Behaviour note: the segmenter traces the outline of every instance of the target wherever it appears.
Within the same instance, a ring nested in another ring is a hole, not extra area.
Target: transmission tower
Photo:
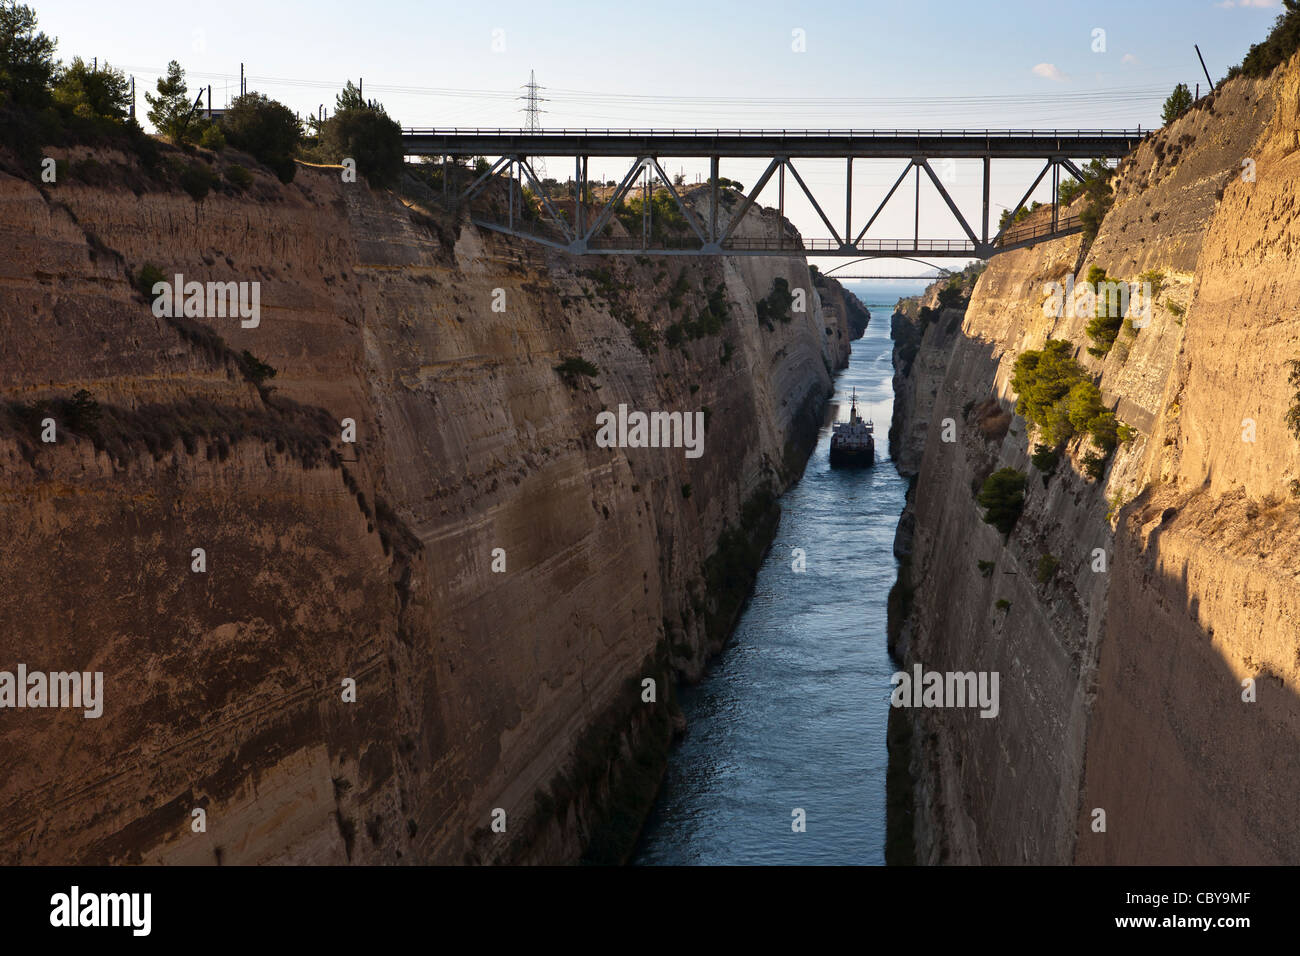
[[[525,129],[529,132],[540,132],[542,128],[540,118],[541,113],[546,112],[539,105],[550,100],[539,96],[539,91],[545,89],[537,84],[535,78],[535,71],[530,70],[530,81],[522,87],[527,92],[517,98],[525,101],[525,105],[522,109],[526,114]],[[546,179],[546,170],[544,162],[541,158],[533,158],[534,170],[539,179]]]

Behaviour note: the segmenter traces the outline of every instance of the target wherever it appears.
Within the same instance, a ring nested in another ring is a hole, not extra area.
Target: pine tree
[[[176,60],[171,60],[168,65],[166,76],[158,78],[157,85],[158,96],[146,92],[145,97],[150,106],[147,115],[150,121],[159,133],[175,141],[180,139],[182,130],[190,110],[190,105],[184,71]]]
[[[53,57],[56,42],[44,34],[35,30],[37,20],[34,10],[10,0],[0,0],[0,100],[8,99],[21,104],[41,104],[45,102],[56,67]]]
[[[1192,104],[1192,95],[1186,84],[1179,83],[1164,104],[1162,116],[1163,124],[1167,125],[1175,120],[1185,112]]]

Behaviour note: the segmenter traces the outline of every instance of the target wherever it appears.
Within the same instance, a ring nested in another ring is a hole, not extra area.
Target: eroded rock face
[[[260,171],[249,191],[213,193],[199,205],[179,191],[122,188],[135,176],[132,156],[81,151],[70,153],[72,176],[55,188],[0,175],[0,366],[8,402],[52,401],[56,419],[79,388],[101,404],[100,451],[89,427],[62,422],[51,446],[11,419],[0,437],[0,500],[7,534],[0,555],[0,667],[104,672],[104,715],[94,720],[65,709],[0,711],[0,859],[10,863],[564,861],[623,853],[656,784],[673,724],[672,679],[697,674],[730,629],[729,606],[707,583],[723,569],[714,555],[723,530],[742,524],[758,550],[774,513],[769,500],[800,473],[837,368],[866,319],[834,281],[814,283],[800,260],[670,261],[568,257],[517,243],[340,180],[335,170],[302,168],[289,188]],[[132,282],[146,263],[190,280],[261,282],[261,322],[157,319]],[[595,415],[622,403],[642,411],[708,411],[704,455],[692,461],[681,449],[599,448]],[[667,346],[665,328],[697,314],[718,287],[730,308],[722,332]],[[808,291],[809,310],[766,328],[754,315],[778,275]],[[248,380],[245,353],[278,371],[260,386]],[[596,364],[595,377],[556,372],[567,356]],[[760,210],[742,230],[775,229],[775,214]],[[77,178],[77,162],[96,161],[96,186]],[[641,702],[645,677],[657,680],[658,705]],[[490,831],[493,809],[506,811],[506,834]],[[356,444],[341,442],[343,418],[355,422]],[[192,571],[193,549],[203,548],[206,571]],[[344,701],[344,679],[356,680],[355,703]],[[206,811],[206,831],[195,832],[193,810]]]
[[[1300,355],[1300,278],[1294,205],[1300,182],[1296,107],[1300,65],[1295,59],[1268,81],[1237,80],[1140,147],[1120,168],[1114,206],[1085,257],[1078,236],[998,256],[981,278],[954,341],[932,325],[899,379],[901,420],[895,425],[920,474],[906,514],[911,552],[902,569],[911,612],[893,624],[905,662],[940,670],[999,670],[1002,711],[993,721],[964,710],[895,711],[891,719],[910,722],[918,861],[971,863],[1273,863],[1294,860],[1300,851],[1300,830],[1287,795],[1300,775],[1300,656],[1297,643],[1297,505],[1289,484],[1297,475],[1297,440],[1283,421],[1294,393],[1285,362]],[[1082,363],[1099,379],[1105,401],[1139,434],[1117,450],[1101,482],[1084,477],[1078,441],[1045,484],[1028,459],[1033,444],[1019,415],[1002,434],[986,427],[985,410],[1014,406],[1010,377],[1015,358],[1050,338],[1071,340]],[[1148,326],[1121,336],[1104,360],[1086,354],[1086,318],[1044,315],[1045,285],[1072,273],[1083,279],[1093,264],[1128,282],[1158,270],[1164,285]],[[973,494],[988,473],[1009,466],[1029,474],[1026,508],[1008,540],[982,521]],[[949,416],[959,424],[956,444],[939,441],[940,421]],[[1241,700],[1246,677],[1256,680],[1256,703]],[[1043,557],[1056,558],[1059,568],[1040,581]],[[1241,177],[1245,158],[1254,160],[1255,181]],[[1105,811],[1105,833],[1093,830],[1098,808]]]

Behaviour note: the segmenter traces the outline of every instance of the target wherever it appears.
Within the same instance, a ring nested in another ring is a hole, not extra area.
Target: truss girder
[[[918,256],[986,259],[999,252],[1077,233],[1081,227],[1076,217],[1062,220],[1056,203],[1052,203],[1051,228],[1017,229],[1014,221],[1049,172],[1053,189],[1058,189],[1062,170],[1082,182],[1086,177],[1069,155],[1051,150],[1036,156],[1045,163],[995,236],[989,237],[989,199],[994,153],[977,157],[982,159],[982,203],[977,231],[930,162],[936,157],[923,151],[907,156],[904,168],[857,233],[853,235],[853,154],[844,155],[845,229],[838,229],[797,168],[790,154],[769,154],[765,170],[724,224],[718,220],[722,196],[719,184],[722,155],[709,155],[708,210],[694,207],[665,171],[658,154],[634,153],[629,170],[598,210],[591,206],[587,178],[589,155],[575,155],[572,216],[564,216],[525,152],[501,155],[462,192],[457,200],[464,205],[474,200],[493,177],[508,176],[510,185],[509,220],[505,225],[476,217],[473,221],[493,230],[577,254],[622,254],[838,257],[868,258]],[[800,247],[787,244],[784,233],[771,241],[735,238],[739,227],[775,174],[778,184],[777,210],[784,216],[787,169],[832,238],[806,241]],[[640,177],[647,201],[660,185],[667,191],[696,241],[674,237],[653,247],[653,203],[645,201],[642,211],[642,234],[638,245],[632,236],[623,247],[603,234]],[[911,172],[916,176],[915,232],[911,240],[866,238],[869,232]],[[965,239],[923,239],[918,228],[922,170]],[[559,234],[559,238],[525,230],[516,217],[515,180],[525,178]]]

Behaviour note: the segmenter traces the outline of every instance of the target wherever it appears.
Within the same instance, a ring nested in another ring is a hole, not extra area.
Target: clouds
[[[1127,53],[1121,59],[1121,64],[1129,64],[1136,65],[1140,63],[1139,59],[1135,54]]]
[[[1274,8],[1278,6],[1278,0],[1223,0],[1214,4],[1215,6],[1223,9],[1242,8],[1257,8],[1261,9]]]
[[[1056,82],[1064,82],[1066,79],[1065,75],[1052,63],[1039,63],[1032,68],[1033,75]]]

